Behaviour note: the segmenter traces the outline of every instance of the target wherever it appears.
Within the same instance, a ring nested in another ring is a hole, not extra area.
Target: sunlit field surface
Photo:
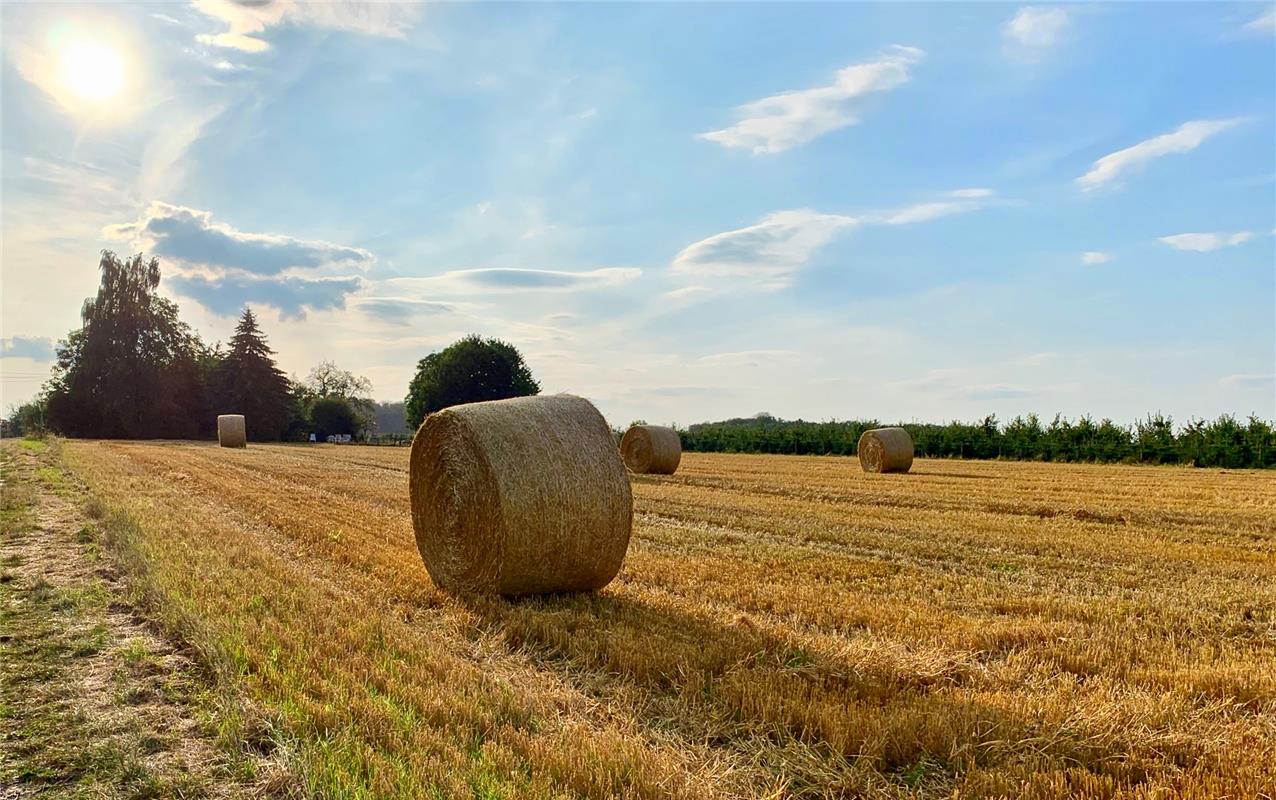
[[[66,442],[65,459],[114,514],[159,609],[276,718],[310,790],[331,797],[1054,797],[1259,798],[1276,786],[1276,475],[1260,472],[919,460],[908,475],[866,475],[848,458],[686,454],[674,477],[635,477],[635,533],[621,576],[600,594],[521,601],[452,599],[433,588],[415,548],[407,495],[407,448],[257,445],[233,451],[211,445]]]

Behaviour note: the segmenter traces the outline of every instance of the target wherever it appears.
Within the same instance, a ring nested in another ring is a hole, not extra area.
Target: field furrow
[[[67,459],[109,506],[130,518],[156,594],[235,663],[257,698],[279,714],[317,785],[371,790],[386,796],[634,797],[781,796],[1058,796],[1061,787],[1090,797],[1253,796],[1270,791],[1276,755],[1276,479],[1258,472],[920,460],[907,476],[864,475],[850,458],[686,454],[677,476],[635,478],[635,531],[622,575],[597,596],[458,601],[434,589],[416,552],[407,498],[407,448],[257,445],[238,452],[200,444],[67,442]]]

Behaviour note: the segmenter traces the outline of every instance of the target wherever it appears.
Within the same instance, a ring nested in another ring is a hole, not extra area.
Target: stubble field
[[[601,594],[518,601],[453,599],[434,589],[415,550],[407,494],[407,448],[256,445],[238,452],[204,444],[64,442],[61,457],[108,509],[115,540],[156,610],[270,715],[307,791],[326,797],[466,798],[633,797],[1259,797],[1272,794],[1276,777],[1276,476],[1259,472],[919,460],[909,476],[864,475],[852,459],[686,454],[676,476],[635,478],[635,530],[623,573]]]

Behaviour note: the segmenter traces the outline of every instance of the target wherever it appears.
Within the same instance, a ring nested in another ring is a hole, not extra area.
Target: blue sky
[[[402,399],[417,359],[471,331],[517,344],[546,389],[590,396],[615,425],[639,418],[680,424],[765,411],[786,417],[944,420],[1030,412],[1132,419],[1157,410],[1177,417],[1276,412],[1276,5],[1266,4],[451,4],[277,3],[246,6],[223,0],[184,4],[4,4],[2,77],[3,405],[31,397],[48,371],[52,343],[78,324],[80,302],[95,291],[98,249],[159,255],[167,293],[207,341],[226,340],[244,303],[256,308],[284,369],[299,376],[323,358],[370,377],[378,399]]]

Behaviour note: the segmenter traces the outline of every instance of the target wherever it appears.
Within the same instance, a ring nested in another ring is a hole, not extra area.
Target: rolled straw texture
[[[246,447],[246,427],[244,415],[228,414],[217,416],[218,442],[223,447],[241,448]]]
[[[632,472],[640,474],[674,474],[680,462],[681,452],[680,438],[673,428],[651,425],[634,425],[623,436],[620,445],[620,450],[626,467]]]
[[[410,456],[409,486],[416,543],[430,576],[441,589],[454,593],[498,594],[511,596],[601,589],[616,576],[626,553],[632,526],[632,493],[608,423],[587,400],[569,395],[527,397],[455,406],[427,416],[415,435]]]
[[[898,427],[890,427],[865,431],[859,439],[857,450],[861,466],[865,472],[876,473],[908,472],[911,467],[914,456],[914,447],[910,436],[905,429]]]

